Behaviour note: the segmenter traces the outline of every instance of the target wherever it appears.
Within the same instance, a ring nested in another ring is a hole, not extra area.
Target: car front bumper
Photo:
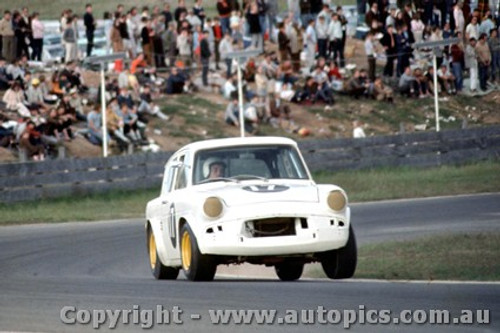
[[[258,214],[253,214],[251,218],[244,218],[226,219],[208,224],[198,229],[197,237],[200,250],[203,254],[238,256],[273,256],[315,253],[344,247],[349,237],[350,211],[348,207],[343,214],[317,214],[313,215],[304,211],[289,212],[285,214],[277,214],[262,212]],[[294,218],[294,235],[288,235],[256,237],[248,231],[248,221],[285,217]],[[308,223],[300,223],[305,219]]]

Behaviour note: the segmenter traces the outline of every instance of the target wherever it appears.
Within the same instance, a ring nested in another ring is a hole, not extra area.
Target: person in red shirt
[[[130,73],[135,75],[138,69],[139,68],[143,68],[147,67],[147,64],[145,60],[144,59],[144,54],[140,53],[131,63],[130,69]]]
[[[221,41],[224,36],[220,22],[218,17],[215,17],[213,21],[213,27],[212,27],[214,39],[215,62],[215,63],[217,71],[218,70],[220,69],[219,64],[220,58],[219,45]]]

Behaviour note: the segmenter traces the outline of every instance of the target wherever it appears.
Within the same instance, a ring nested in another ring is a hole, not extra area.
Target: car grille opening
[[[253,220],[246,222],[246,231],[253,237],[268,237],[285,236],[296,235],[295,224],[295,218],[289,217],[280,217],[276,218],[272,218]]]

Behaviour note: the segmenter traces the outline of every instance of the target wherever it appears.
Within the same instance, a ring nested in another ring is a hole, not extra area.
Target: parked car
[[[350,209],[345,191],[336,185],[318,185],[313,181],[296,143],[292,139],[273,137],[254,137],[207,140],[189,144],[173,154],[166,165],[160,195],[147,203],[145,227],[151,271],[156,279],[176,279],[181,268],[189,280],[213,280],[218,264],[239,264],[244,262],[274,266],[279,279],[288,281],[299,279],[305,263],[320,262],[327,276],[333,279],[348,278],[354,274],[357,258],[355,235],[350,220]]]

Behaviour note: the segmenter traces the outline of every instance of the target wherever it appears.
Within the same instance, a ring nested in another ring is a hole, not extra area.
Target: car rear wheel
[[[342,248],[324,252],[318,255],[325,273],[330,279],[340,279],[351,278],[354,274],[357,262],[357,249],[354,231],[350,225],[349,232],[349,236],[347,244]]]
[[[280,280],[285,281],[292,281],[296,280],[300,278],[303,272],[304,263],[293,262],[289,262],[285,261],[285,262],[275,265],[275,269],[276,273],[280,279]]]
[[[192,281],[209,281],[213,280],[215,275],[217,266],[212,257],[208,255],[203,255],[199,250],[196,239],[189,225],[187,223],[182,226],[180,234],[182,269],[187,278]]]
[[[177,277],[179,272],[179,268],[169,267],[162,264],[159,258],[156,245],[155,237],[153,231],[149,225],[147,233],[147,243],[150,265],[153,276],[157,279],[162,280],[160,279],[175,280]]]

